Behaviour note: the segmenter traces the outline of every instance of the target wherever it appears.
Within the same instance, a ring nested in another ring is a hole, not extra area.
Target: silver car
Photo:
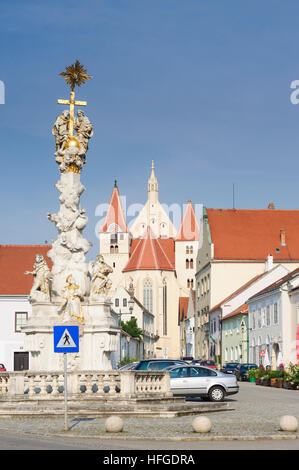
[[[223,401],[226,396],[238,393],[239,387],[235,376],[221,373],[208,367],[200,366],[187,365],[183,366],[172,366],[166,369],[170,371],[170,387],[173,394],[177,396],[200,397],[204,400],[217,401]]]

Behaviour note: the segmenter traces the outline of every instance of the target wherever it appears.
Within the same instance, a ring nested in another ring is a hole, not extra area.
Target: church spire
[[[148,198],[151,202],[155,203],[158,202],[158,181],[155,175],[154,160],[152,160],[151,175],[148,181]]]

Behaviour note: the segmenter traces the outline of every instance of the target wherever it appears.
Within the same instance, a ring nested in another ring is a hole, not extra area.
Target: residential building
[[[281,264],[291,270],[299,267],[299,210],[277,210],[272,207],[264,210],[222,209],[210,209],[204,208],[201,223],[201,243],[198,251],[196,273],[196,312],[195,331],[197,356],[207,358],[209,354],[210,317],[209,313],[212,308],[248,281],[264,271],[265,260],[270,253],[273,266]]]
[[[26,323],[32,312],[28,297],[33,283],[33,279],[31,275],[24,275],[25,271],[32,271],[36,254],[42,254],[45,258],[49,267],[52,265],[46,255],[50,248],[48,245],[0,245],[0,302],[1,320],[0,343],[0,362],[3,363],[8,371],[21,370],[26,370],[30,368],[29,359],[29,352],[24,349],[24,335],[22,328]]]
[[[288,367],[289,362],[296,363],[297,359],[296,341],[297,337],[298,313],[297,314],[299,278],[299,268],[297,268],[249,298],[247,301],[248,306],[249,344],[249,356],[250,362],[256,362],[271,366],[272,370],[278,368],[281,363]]]

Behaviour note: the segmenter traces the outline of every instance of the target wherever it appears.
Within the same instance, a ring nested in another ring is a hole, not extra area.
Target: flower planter
[[[270,385],[271,387],[275,387],[276,385],[276,383],[277,379],[275,378],[271,378],[270,381]]]
[[[278,388],[282,388],[283,383],[282,380],[276,380],[275,386]]]
[[[255,384],[258,385],[260,385],[261,381],[260,378],[256,378],[255,380]]]
[[[266,386],[270,386],[270,379],[264,379],[263,385]]]

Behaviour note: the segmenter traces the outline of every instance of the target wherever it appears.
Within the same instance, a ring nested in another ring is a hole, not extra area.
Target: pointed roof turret
[[[148,199],[152,202],[157,202],[158,200],[158,181],[155,175],[154,161],[152,160],[151,174],[149,179],[148,182]]]
[[[104,223],[99,232],[128,232],[128,230],[121,202],[119,191],[116,179],[113,190],[108,209],[106,215]]]
[[[127,264],[123,270],[123,272],[139,270],[162,270],[173,271],[175,270],[174,263],[170,259],[166,252],[167,248],[163,244],[162,240],[155,237],[149,226],[147,229],[144,237],[138,239]]]
[[[193,205],[190,199],[187,203],[183,216],[179,230],[177,234],[176,241],[199,241],[199,225],[197,221]]]

